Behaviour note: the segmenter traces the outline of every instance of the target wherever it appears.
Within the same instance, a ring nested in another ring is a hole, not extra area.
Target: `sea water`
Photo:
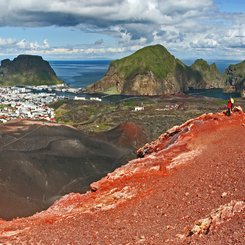
[[[65,60],[63,61],[49,61],[50,64],[56,73],[57,76],[66,83],[69,87],[78,88],[84,88],[89,85],[97,81],[102,78],[105,74],[109,66],[110,62],[110,60],[88,60],[76,61],[78,60],[70,61]]]
[[[194,95],[210,97],[224,99],[226,100],[230,98],[230,97],[235,98],[242,96],[240,95],[241,94],[236,92],[230,93],[225,93],[224,94],[223,89],[219,88],[214,88],[212,89],[195,89],[191,90],[186,94],[193,95]]]

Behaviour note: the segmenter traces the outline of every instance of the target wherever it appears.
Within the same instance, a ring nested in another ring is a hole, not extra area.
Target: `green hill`
[[[208,79],[213,79],[213,75],[204,75],[207,77],[203,77],[203,73],[198,68],[198,63],[195,69],[186,65],[176,58],[164,47],[160,44],[156,45],[145,47],[126,57],[119,60],[112,61],[106,75],[99,81],[94,84],[90,85],[87,89],[88,92],[100,92],[110,94],[150,95],[157,95],[182,92],[186,91],[190,88],[206,88],[213,87]],[[209,73],[215,74],[215,67],[211,65]]]
[[[175,64],[176,60],[174,56],[169,53],[166,48],[160,45],[154,45],[156,46],[151,46],[143,48],[137,51],[133,54],[129,56],[119,60],[114,61],[110,64],[115,67],[118,72],[120,76],[124,77],[126,80],[134,78],[135,76],[139,74],[143,75],[149,73],[147,72],[152,72],[158,79],[162,79],[166,78],[168,74],[174,72]]]
[[[2,60],[0,68],[0,85],[4,86],[27,85],[53,85],[63,83],[63,81],[59,80],[56,75],[54,71],[51,67],[47,61],[43,60],[41,56],[24,55],[20,55],[12,61],[8,59]]]

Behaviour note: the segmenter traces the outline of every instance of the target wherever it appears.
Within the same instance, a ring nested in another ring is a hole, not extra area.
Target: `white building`
[[[76,96],[75,95],[74,100],[86,100],[86,98],[84,97]]]
[[[90,97],[90,100],[95,101],[101,101],[103,100],[97,97]]]
[[[143,111],[144,109],[144,107],[142,106],[135,106],[134,111]]]

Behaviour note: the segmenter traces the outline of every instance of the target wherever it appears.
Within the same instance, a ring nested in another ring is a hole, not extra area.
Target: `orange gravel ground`
[[[245,113],[240,112],[228,117],[221,113],[204,115],[171,130],[152,143],[148,144],[138,151],[148,150],[144,157],[134,160],[123,166],[90,187],[94,190],[83,195],[77,194],[70,194],[64,197],[47,210],[28,218],[18,219],[8,222],[0,220],[0,244],[96,244],[132,245],[139,244],[150,244],[154,245],[171,244],[245,244],[245,133]],[[200,222],[200,220],[212,216],[211,223]],[[210,214],[215,213],[215,217]]]

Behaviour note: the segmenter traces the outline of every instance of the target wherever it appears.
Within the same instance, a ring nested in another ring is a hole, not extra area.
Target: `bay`
[[[66,83],[69,87],[76,88],[84,88],[102,78],[106,72],[109,66],[110,60],[80,60],[82,61],[74,60],[66,60],[60,61],[62,60],[58,61],[49,61],[49,62],[51,66],[54,70],[57,76]]]
[[[231,93],[226,93],[220,88],[215,88],[211,89],[193,89],[187,92],[186,94],[190,95],[199,96],[203,96],[216,98],[228,100],[230,97],[235,98],[242,96],[240,94],[240,93],[233,92]]]

